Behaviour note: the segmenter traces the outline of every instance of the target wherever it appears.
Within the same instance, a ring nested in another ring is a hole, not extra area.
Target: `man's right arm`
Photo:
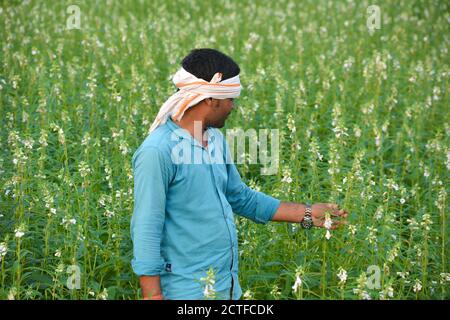
[[[171,166],[166,157],[160,150],[152,146],[147,146],[137,152],[133,160],[134,182],[134,209],[131,221],[131,237],[133,244],[133,254],[132,267],[135,274],[139,276],[143,297],[148,298],[162,293],[160,283],[160,274],[164,266],[164,260],[161,255],[161,250],[160,246],[165,218],[165,214],[166,196],[170,179],[172,174]]]

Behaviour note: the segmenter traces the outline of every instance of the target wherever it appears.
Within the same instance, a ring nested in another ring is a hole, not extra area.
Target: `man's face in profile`
[[[209,115],[209,126],[216,128],[222,128],[225,124],[225,122],[234,107],[234,98],[227,98],[225,99],[212,99],[211,104],[212,110]]]

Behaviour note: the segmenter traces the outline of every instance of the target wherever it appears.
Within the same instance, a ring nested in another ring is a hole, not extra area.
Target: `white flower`
[[[401,204],[403,204],[407,201],[403,198],[401,198],[400,201]]]
[[[59,257],[61,257],[61,250],[59,249],[57,249],[54,255],[54,256]]]
[[[19,227],[20,228],[15,229],[15,236],[16,238],[20,238],[24,236],[25,232],[24,234],[24,230]]]
[[[85,161],[81,161],[78,166],[78,169],[80,173],[81,177],[86,177],[91,171],[91,170],[88,165]]]
[[[292,183],[293,179],[291,178],[291,174],[289,170],[290,169],[284,169],[283,176],[282,180],[280,181],[285,182],[289,184]]]
[[[365,291],[364,290],[361,294],[363,300],[371,300],[371,296]]]
[[[333,223],[332,220],[329,215],[326,215],[326,217],[324,223],[324,227],[327,229],[331,229],[332,223]]]
[[[254,298],[253,294],[250,290],[246,290],[243,296],[245,300],[252,300]]]
[[[387,289],[387,295],[391,298],[392,298],[394,294],[394,290],[390,285]]]
[[[214,287],[210,284],[207,284],[205,287],[203,292],[204,296],[204,297],[209,298],[213,298],[215,293]]]
[[[375,227],[369,226],[366,228],[369,230],[368,237],[367,235],[366,239],[370,244],[376,243],[377,240],[376,235],[377,229]]]
[[[33,148],[33,145],[34,141],[31,137],[30,139],[26,139],[22,141],[22,142],[26,148],[31,149]]]
[[[338,272],[338,274],[337,275],[340,280],[340,283],[343,284],[346,282],[347,278],[347,274],[346,270],[341,267],[339,267]]]
[[[14,287],[12,287],[9,292],[7,297],[9,301],[10,300],[15,300],[15,296],[17,293],[17,289]]]
[[[215,274],[214,270],[210,267],[210,268],[207,272],[205,277],[200,278],[200,282],[201,281],[205,282],[205,287],[203,293],[205,298],[210,298],[214,299],[216,294],[214,286],[215,284]]]
[[[420,280],[416,279],[415,282],[414,287],[413,285],[413,290],[416,294],[418,292],[422,289],[422,285]]]
[[[399,245],[397,244],[388,252],[388,256],[387,260],[390,262],[393,262],[394,260],[398,255]]]
[[[349,230],[352,235],[355,235],[356,234],[356,230],[357,230],[355,225],[353,225],[349,224],[348,227]]]
[[[107,300],[108,296],[108,293],[106,288],[104,288],[104,290],[99,294],[99,298],[102,300]]]
[[[289,184],[293,182],[291,181],[293,181],[291,177],[288,177],[282,181],[286,182],[289,183]]]
[[[382,218],[383,212],[381,207],[377,208],[377,209],[374,216],[376,220],[380,220]]]
[[[353,291],[353,293],[358,295],[360,299],[369,300],[371,300],[371,296],[364,290],[363,290],[360,288],[354,288]]]
[[[431,219],[431,215],[427,213],[422,215],[422,222],[419,224],[427,230],[430,230],[429,226],[434,223],[433,222]]]
[[[392,298],[394,294],[394,289],[390,286],[389,286],[380,292],[380,300],[385,300],[388,298],[386,297]]]
[[[277,285],[275,284],[272,289],[271,291],[271,295],[275,297],[277,297],[281,295],[281,293]]]
[[[361,129],[359,127],[355,127],[354,131],[355,135],[355,137],[359,138],[360,136],[361,138]]]
[[[292,288],[294,292],[298,292],[299,289],[302,285],[302,281],[299,275],[297,275],[296,280],[293,286],[292,287]]]
[[[298,291],[300,287],[301,289],[302,284],[302,280],[301,277],[303,276],[304,272],[303,268],[300,266],[296,268],[296,272],[295,275],[296,279],[294,284],[292,287],[293,290],[296,294]]]
[[[450,273],[440,273],[440,277],[441,277],[440,283],[443,284],[445,281],[448,282],[450,281]]]
[[[69,219],[67,217],[63,217],[62,222],[59,224],[62,225],[66,228],[68,228],[70,224],[75,225],[76,223],[76,219],[73,218]]]
[[[412,219],[407,219],[408,225],[411,230],[419,230],[419,225],[415,218],[410,218]]]
[[[291,115],[293,114],[288,114],[287,125],[288,129],[293,133],[297,132],[296,131],[295,121],[293,116]]]
[[[107,209],[104,214],[106,217],[110,218],[114,216],[114,212],[112,211],[110,211]]]
[[[1,242],[3,243],[0,243],[0,262],[1,262],[3,257],[7,254],[8,250],[7,244],[5,242]]]
[[[344,61],[344,65],[343,67],[345,71],[348,71],[352,66],[355,61],[354,57],[350,56],[347,60]],[[347,22],[346,20],[344,24],[348,24],[348,20]]]
[[[327,229],[326,234],[325,236],[328,241],[331,237],[331,234],[329,230],[331,228],[332,224],[333,223],[329,213],[325,213],[325,216],[324,227]]]

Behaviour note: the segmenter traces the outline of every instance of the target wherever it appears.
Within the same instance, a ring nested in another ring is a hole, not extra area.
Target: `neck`
[[[180,121],[172,118],[175,123],[186,130],[196,139],[203,145],[204,145],[203,141],[207,141],[207,139],[204,135],[207,129],[205,121],[203,117],[190,113],[185,113]],[[205,139],[202,138],[205,137]]]

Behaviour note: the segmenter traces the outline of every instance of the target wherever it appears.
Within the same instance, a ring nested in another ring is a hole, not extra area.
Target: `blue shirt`
[[[134,209],[131,221],[131,236],[133,243],[132,269],[138,275],[160,275],[162,294],[167,299],[204,299],[205,282],[200,279],[206,277],[208,269],[212,268],[215,273],[214,290],[218,299],[240,299],[242,292],[238,279],[238,243],[233,212],[259,223],[264,224],[271,220],[280,204],[280,200],[250,188],[242,181],[240,175],[232,161],[228,145],[221,131],[216,128],[208,128],[208,146],[204,147],[186,130],[180,127],[169,117],[167,122],[156,129],[147,137],[135,152],[132,159],[134,179]]]

